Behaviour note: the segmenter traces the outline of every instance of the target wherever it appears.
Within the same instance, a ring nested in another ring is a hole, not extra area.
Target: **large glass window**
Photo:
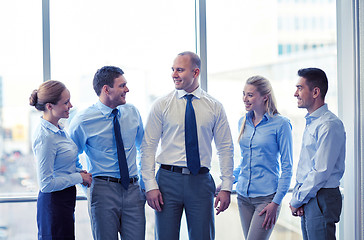
[[[50,0],[50,30],[51,78],[64,82],[71,93],[71,101],[74,106],[71,116],[77,111],[96,102],[97,98],[92,86],[92,79],[96,70],[106,65],[112,65],[120,67],[124,70],[130,91],[127,95],[127,102],[134,104],[140,111],[145,123],[149,107],[156,98],[173,90],[174,85],[171,79],[171,68],[175,54],[186,50],[195,51],[195,1],[170,1],[166,0],[148,1],[120,1],[116,0],[96,1],[82,1],[78,0],[54,1]],[[28,99],[32,90],[38,88],[42,81],[42,4],[18,0],[16,1],[1,1],[0,6],[0,29],[2,33],[0,43],[0,125],[2,133],[0,139],[1,158],[0,163],[0,194],[8,196],[11,191],[23,196],[29,193],[31,197],[37,196],[38,188],[36,177],[35,164],[31,148],[31,135],[38,122],[41,114],[29,106]],[[0,240],[4,235],[11,239],[36,239],[36,230],[35,203],[0,203]],[[92,239],[86,201],[78,201],[76,212],[76,239]],[[147,228],[148,240],[153,238],[153,211],[146,205],[148,222]],[[28,223],[26,228],[18,228],[22,221]],[[23,211],[28,208],[32,211]]]
[[[150,105],[157,98],[175,89],[171,78],[171,68],[173,60],[177,53],[187,50],[195,51],[195,1],[170,1],[166,0],[148,1],[120,1],[116,0],[96,1],[81,1],[67,0],[67,1],[50,1],[50,18],[51,60],[52,78],[63,81],[70,90],[75,112],[96,102],[97,98],[92,86],[92,80],[96,70],[106,65],[112,65],[122,68],[130,91],[127,95],[127,102],[136,106],[139,110],[145,124]],[[147,239],[152,239],[154,235],[154,212],[146,204],[147,226]],[[84,225],[90,227],[89,220]],[[183,17],[179,16],[183,12]]]
[[[42,81],[42,13],[41,2],[34,2],[23,0],[15,1],[0,1],[0,30],[1,34],[0,41],[0,196],[9,195],[13,195],[18,192],[31,192],[37,190],[35,170],[35,165],[32,159],[29,140],[30,130],[29,126],[31,110],[28,99],[32,90],[38,86]],[[19,224],[26,226],[28,222],[23,222],[23,216],[27,215],[34,219],[33,209],[25,212],[23,207],[15,205],[0,204],[0,239],[26,239],[24,232],[19,231]]]
[[[50,1],[51,50],[52,78],[65,82],[71,91],[73,105],[78,109],[86,107],[97,100],[96,95],[92,87],[92,79],[96,70],[106,65],[114,65],[123,69],[130,91],[127,95],[127,101],[135,105],[140,111],[145,121],[150,106],[157,96],[161,96],[173,90],[174,86],[170,76],[173,60],[177,53],[187,50],[195,51],[195,1],[170,1],[166,0],[148,1],[120,1],[116,0],[96,1],[81,1],[67,0],[65,1]]]
[[[235,144],[235,165],[240,163],[240,148],[237,142],[238,134],[238,120],[244,115],[245,109],[242,99],[244,86],[246,79],[254,75],[261,75],[269,79],[272,84],[275,96],[277,100],[279,112],[290,119],[293,128],[294,166],[293,172],[295,176],[304,125],[305,110],[297,108],[297,100],[293,97],[298,79],[297,70],[301,68],[312,67],[320,67],[326,72],[329,79],[329,90],[326,100],[331,111],[337,114],[336,31],[335,25],[336,17],[336,11],[335,2],[327,0],[323,1],[248,1],[226,0],[223,4],[213,1],[207,1],[207,41],[208,91],[223,103],[229,119]],[[282,203],[280,216],[276,227],[272,235],[272,239],[295,239],[301,234],[299,218],[293,218],[290,213],[288,205],[291,197],[288,193]],[[238,218],[233,222],[229,222],[229,229],[234,229],[228,239],[237,239],[243,235]],[[220,218],[236,215],[238,211],[235,197],[232,197],[233,202],[230,207]],[[325,11],[313,11],[313,9],[325,9]],[[295,177],[293,177],[291,187],[295,182]],[[218,216],[216,222],[218,223],[220,216]]]
[[[294,167],[297,163],[306,111],[297,108],[294,96],[297,69],[305,67],[319,67],[325,70],[329,79],[329,91],[326,99],[332,111],[337,114],[335,1],[329,0],[306,1],[284,0],[245,1],[227,0],[222,4],[218,1],[207,1],[207,49],[208,91],[223,103],[231,126],[235,147],[235,165],[240,162],[240,150],[237,141],[237,122],[244,113],[242,94],[245,80],[252,75],[263,75],[271,81],[278,103],[278,110],[292,121],[294,141]],[[187,50],[195,51],[195,1],[145,0],[140,1],[98,0],[85,1],[77,0],[50,1],[50,30],[51,78],[65,83],[71,93],[71,101],[74,106],[72,114],[96,102],[97,98],[92,86],[92,78],[97,69],[105,65],[116,65],[124,70],[130,91],[127,95],[127,102],[134,104],[140,110],[144,123],[153,100],[175,89],[170,74],[173,60],[177,53]],[[42,83],[42,4],[24,0],[0,2],[0,90],[0,196],[24,194],[35,196],[38,191],[34,161],[31,149],[31,135],[41,115],[27,104],[30,92]],[[36,239],[36,203],[0,203],[0,239]],[[232,203],[229,209],[215,218],[216,226],[216,239],[242,239],[242,233],[235,196],[232,196]],[[271,239],[296,239],[300,236],[299,218],[292,218],[287,205],[290,199],[289,193],[284,200],[279,220]],[[86,201],[78,201],[76,212],[76,239],[92,239]],[[147,224],[147,239],[153,239],[154,212],[146,204]],[[218,185],[219,181],[218,160],[214,156],[212,173]],[[187,239],[186,222],[182,219],[181,239]],[[312,9],[326,9],[321,11]]]

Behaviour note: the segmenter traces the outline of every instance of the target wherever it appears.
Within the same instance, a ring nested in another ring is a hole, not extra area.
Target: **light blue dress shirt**
[[[38,181],[41,192],[50,192],[59,191],[79,183],[83,182],[82,175],[78,172],[82,169],[76,169],[77,157],[77,147],[62,127],[59,128],[42,118],[41,121],[36,130],[33,137],[33,143],[32,147],[37,164]],[[82,168],[79,164],[78,168]]]
[[[344,127],[342,121],[328,109],[327,103],[312,113],[305,116],[306,121],[306,125],[303,137],[299,163],[298,164],[296,178],[296,184],[292,195],[291,206],[297,208],[308,202],[311,198],[315,197],[318,191],[322,188],[337,188],[340,184],[340,180],[343,175],[345,167],[345,150],[346,136]]]
[[[113,117],[111,108],[98,101],[97,103],[86,109],[78,113],[72,120],[70,124],[70,136],[77,145],[79,154],[86,152],[86,156],[88,172],[92,173],[92,177],[101,176],[106,176],[120,178],[120,174],[118,161],[116,144],[113,126]],[[144,132],[142,120],[138,111],[132,104],[125,104],[117,107],[119,111],[118,116],[128,167],[130,177],[138,176],[138,169],[136,161],[140,147]]]
[[[271,116],[266,113],[258,125],[254,126],[252,119],[253,115],[253,111],[246,113],[246,120],[244,132],[239,142],[240,146],[242,159],[240,164],[234,171],[235,178],[238,182],[236,188],[237,193],[245,197],[252,197],[250,198],[265,196],[276,193],[272,201],[279,205],[289,188],[292,175],[292,128],[288,119],[280,115]],[[243,122],[244,116],[239,122],[239,130]]]

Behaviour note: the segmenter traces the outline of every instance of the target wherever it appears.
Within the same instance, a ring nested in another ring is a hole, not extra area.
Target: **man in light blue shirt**
[[[339,189],[340,181],[343,175],[345,166],[345,145],[346,139],[345,130],[342,122],[338,117],[328,110],[327,105],[324,100],[328,87],[328,83],[326,75],[321,69],[313,68],[308,68],[297,71],[300,77],[296,86],[297,89],[294,95],[298,100],[298,108],[307,108],[306,125],[302,142],[302,147],[296,175],[296,185],[293,191],[292,198],[290,206],[293,216],[301,216],[301,224],[303,235],[303,239],[335,239],[335,223],[337,223],[341,214],[342,202],[341,194]]]
[[[94,89],[99,98],[98,102],[75,116],[70,125],[70,133],[71,137],[78,147],[78,153],[86,153],[88,171],[92,173],[93,179],[89,195],[89,209],[94,239],[117,239],[120,232],[121,239],[132,240],[145,240],[145,199],[138,182],[138,169],[136,160],[144,133],[142,121],[138,110],[132,105],[126,104],[125,97],[128,91],[126,80],[123,76],[124,72],[118,67],[106,66],[97,71],[94,77],[93,84]],[[125,187],[123,183],[121,173],[123,169],[119,165],[118,154],[120,154],[117,149],[114,125],[114,121],[118,121],[125,152],[127,171],[129,179]]]

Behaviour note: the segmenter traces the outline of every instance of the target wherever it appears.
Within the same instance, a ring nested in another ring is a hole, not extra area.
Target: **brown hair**
[[[30,105],[35,107],[36,109],[41,111],[45,111],[45,105],[48,103],[57,104],[57,102],[61,99],[61,95],[62,93],[66,88],[64,84],[58,81],[52,80],[48,80],[41,84],[38,89],[33,90],[29,99],[29,101]]]

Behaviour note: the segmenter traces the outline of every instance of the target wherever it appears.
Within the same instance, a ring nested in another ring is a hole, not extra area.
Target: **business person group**
[[[96,103],[75,115],[71,121],[67,133],[58,120],[68,118],[71,107],[70,92],[62,82],[49,80],[40,85],[30,96],[30,105],[43,112],[38,128],[34,134],[32,147],[37,165],[38,180],[40,189],[37,204],[38,239],[75,239],[74,217],[76,198],[76,183],[88,187],[87,194],[92,233],[94,240],[145,240],[146,223],[145,214],[145,201],[155,212],[155,240],[178,240],[180,236],[181,216],[185,213],[189,240],[206,240],[215,239],[215,227],[214,216],[222,213],[230,206],[232,187],[236,184],[238,207],[244,238],[248,240],[260,240],[269,239],[280,213],[282,201],[289,189],[292,175],[292,125],[289,119],[279,113],[270,81],[262,76],[256,75],[247,79],[243,91],[243,101],[245,105],[245,113],[238,122],[239,132],[240,164],[234,168],[234,150],[230,127],[223,105],[199,86],[201,63],[199,56],[192,52],[186,51],[178,54],[172,64],[172,79],[175,89],[154,102],[144,126],[137,107],[126,102],[126,96],[129,91],[123,70],[114,66],[105,66],[97,70],[93,79],[93,87],[98,98]],[[342,121],[329,110],[324,98],[329,88],[326,73],[318,68],[303,68],[298,71],[297,88],[293,95],[297,100],[297,106],[307,110],[306,121],[290,207],[293,217],[300,217],[303,240],[335,239],[335,225],[340,219],[342,200],[339,187],[345,166],[345,131]],[[212,140],[215,144],[220,168],[221,183],[217,187],[210,173],[212,157]],[[86,166],[80,165],[79,154],[86,154]]]

